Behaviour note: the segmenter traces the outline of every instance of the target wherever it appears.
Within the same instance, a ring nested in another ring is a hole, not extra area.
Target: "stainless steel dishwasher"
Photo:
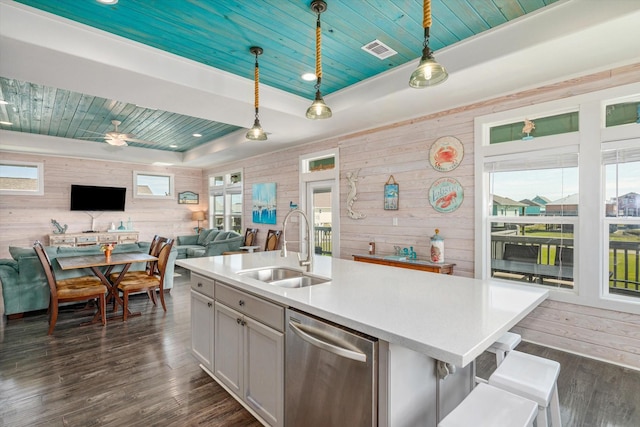
[[[344,427],[377,426],[378,380],[378,341],[374,338],[292,309],[287,309],[287,319],[285,363],[285,427]]]

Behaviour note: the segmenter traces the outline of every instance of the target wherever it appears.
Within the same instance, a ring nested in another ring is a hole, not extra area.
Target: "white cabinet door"
[[[243,397],[243,338],[244,322],[242,314],[215,301],[215,326],[214,349],[214,375],[238,396]]]
[[[192,353],[209,371],[213,371],[214,342],[213,338],[214,330],[214,300],[191,289],[191,329]]]
[[[266,326],[248,317],[245,317],[244,336],[244,385],[245,389],[244,400],[249,405],[266,421],[272,426],[283,426],[284,398],[284,334]]]

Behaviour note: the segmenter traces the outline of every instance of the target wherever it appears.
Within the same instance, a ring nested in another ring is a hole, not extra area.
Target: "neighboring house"
[[[618,198],[618,214],[621,216],[640,216],[640,194],[634,192],[630,192]]]
[[[578,216],[578,205],[579,195],[576,193],[554,201],[550,202],[546,205],[546,216]]]
[[[539,216],[545,214],[545,207],[546,203],[535,202],[534,200],[526,199],[519,201],[527,206],[524,209],[524,216]]]
[[[495,216],[523,216],[525,213],[525,209],[528,205],[508,198],[495,195],[493,195],[493,209],[492,214]]]

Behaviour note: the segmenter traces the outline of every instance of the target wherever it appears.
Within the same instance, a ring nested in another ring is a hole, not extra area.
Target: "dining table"
[[[157,257],[151,255],[147,253],[137,252],[127,252],[125,253],[113,253],[108,257],[103,254],[84,255],[56,258],[62,270],[69,270],[86,268],[90,268],[94,275],[100,279],[103,284],[107,287],[108,291],[106,298],[109,302],[109,298],[113,297],[116,303],[114,307],[114,312],[117,311],[117,304],[124,308],[123,302],[118,293],[117,288],[122,279],[133,263],[157,261]],[[117,278],[113,282],[108,279],[114,268],[119,265],[123,266]],[[99,310],[90,323],[94,323],[99,321],[100,315]],[[141,312],[129,312],[128,317],[140,316]],[[107,320],[119,319],[122,316],[109,316]]]

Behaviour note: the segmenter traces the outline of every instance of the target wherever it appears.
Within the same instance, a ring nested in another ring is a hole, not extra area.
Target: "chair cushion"
[[[149,277],[149,274],[145,271],[128,271],[123,279],[123,280],[140,279],[140,278],[145,279],[145,277]],[[119,276],[119,273],[112,273],[109,277],[109,279],[112,283],[116,281]]]
[[[126,277],[119,283],[118,288],[123,291],[136,291],[160,286],[160,279],[155,276],[143,275],[145,276],[133,277]]]
[[[57,281],[57,293],[59,299],[74,298],[86,297],[108,292],[106,286],[95,276],[85,276],[77,278],[60,280]]]

